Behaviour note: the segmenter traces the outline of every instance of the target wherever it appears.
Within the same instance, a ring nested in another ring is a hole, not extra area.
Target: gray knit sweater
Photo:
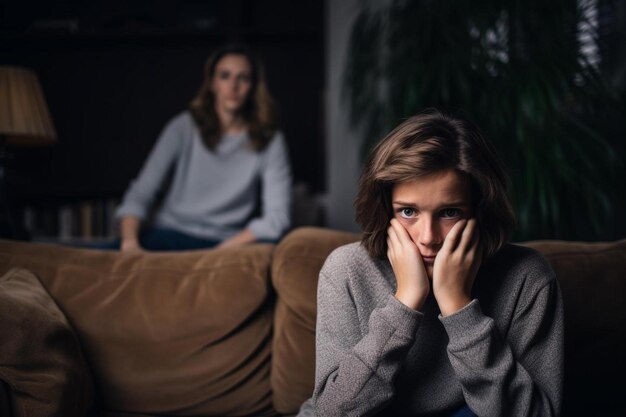
[[[480,268],[473,290],[473,301],[455,314],[443,318],[431,293],[420,312],[408,308],[394,297],[396,284],[389,261],[372,259],[358,242],[337,248],[328,258],[320,274],[318,290],[318,307],[316,345],[316,376],[313,397],[303,404],[299,416],[415,416],[454,410],[465,403],[479,416],[509,417],[524,416],[554,416],[560,414],[563,371],[563,315],[560,291],[553,272],[547,261],[536,250],[508,244]]]
[[[249,228],[258,239],[278,239],[290,224],[291,171],[285,142],[281,133],[277,133],[262,152],[257,152],[250,148],[248,134],[225,135],[212,153],[205,146],[190,114],[185,111],[172,119],[164,129],[144,165],[137,179],[133,181],[116,213],[117,218],[132,215],[144,220],[169,172],[173,175],[162,205],[157,212],[154,220],[156,225],[206,239],[219,240],[227,239],[245,228]],[[252,218],[258,199],[259,182],[261,186],[261,217]]]

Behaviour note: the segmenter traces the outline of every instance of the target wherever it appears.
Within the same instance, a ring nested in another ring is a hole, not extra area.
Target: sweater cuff
[[[456,346],[465,345],[478,337],[484,333],[484,329],[488,327],[491,319],[484,315],[477,299],[473,299],[470,303],[455,313],[447,316],[439,315],[439,319],[444,326],[449,338],[451,346]]]
[[[146,211],[144,208],[137,205],[129,204],[125,204],[118,207],[115,213],[114,217],[120,221],[123,217],[132,216],[139,218],[140,220],[144,220],[146,215]]]
[[[405,337],[413,339],[424,316],[422,312],[411,309],[401,302],[392,294],[390,294],[387,305],[381,310],[381,315],[391,326],[395,327],[398,334]]]
[[[269,219],[265,218],[255,218],[248,223],[246,227],[250,230],[257,240],[278,240],[282,235],[284,228],[282,225],[273,224]]]

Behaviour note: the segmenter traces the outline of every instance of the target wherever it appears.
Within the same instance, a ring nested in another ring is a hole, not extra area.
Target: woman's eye
[[[251,81],[251,77],[247,75],[243,75],[239,77],[239,81],[244,82],[249,82]]]
[[[455,218],[460,216],[461,215],[461,211],[459,209],[453,208],[446,208],[441,212],[441,216],[444,218]]]
[[[223,72],[219,73],[219,78],[223,80],[225,80],[229,78],[230,74],[229,72]]]
[[[410,218],[414,216],[415,212],[415,210],[411,208],[402,208],[400,211],[400,215],[404,218]]]

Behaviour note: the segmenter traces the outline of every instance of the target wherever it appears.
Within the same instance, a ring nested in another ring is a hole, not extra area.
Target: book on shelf
[[[23,225],[34,240],[84,241],[112,240],[117,237],[118,232],[114,215],[119,201],[115,199],[97,199],[61,204],[42,204],[25,206],[23,210]]]

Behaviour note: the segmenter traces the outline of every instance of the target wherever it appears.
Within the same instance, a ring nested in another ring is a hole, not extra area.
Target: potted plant
[[[610,238],[609,222],[616,217],[615,189],[624,179],[623,168],[618,153],[606,138],[608,131],[599,119],[603,118],[623,125],[624,98],[605,86],[598,69],[597,52],[592,49],[598,40],[597,1],[557,0],[547,2],[514,0],[486,1],[391,0],[382,4],[365,3],[352,29],[347,66],[344,75],[344,98],[349,104],[352,125],[364,125],[368,136],[363,139],[363,154],[399,121],[428,107],[462,112],[477,123],[501,153],[511,176],[511,195],[518,217],[518,232],[514,238],[521,240],[545,238],[578,239]]]

